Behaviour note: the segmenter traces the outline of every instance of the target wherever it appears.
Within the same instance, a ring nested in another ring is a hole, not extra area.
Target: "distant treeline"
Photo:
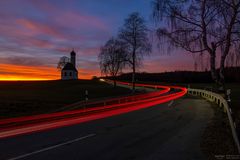
[[[213,82],[212,80],[210,71],[201,72],[191,71],[176,71],[174,72],[154,73],[136,73],[136,81],[148,81],[157,82],[155,81],[161,82],[180,83],[209,83]],[[225,78],[226,82],[231,83],[236,82],[240,82],[240,67],[231,67],[225,69]],[[126,74],[122,74],[117,77],[117,80],[120,80],[131,81],[131,73],[124,73]],[[111,76],[110,79],[112,79]]]

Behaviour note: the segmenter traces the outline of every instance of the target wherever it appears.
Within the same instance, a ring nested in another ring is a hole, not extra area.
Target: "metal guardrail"
[[[59,109],[54,111],[54,112],[58,112],[68,110],[73,110],[83,108],[94,107],[98,105],[102,105],[104,106],[115,103],[122,103],[135,101],[141,99],[142,95],[143,97],[142,93],[138,93],[132,94],[132,93],[130,94],[126,94],[122,96],[118,96],[103,98],[93,99],[86,101],[87,100],[82,100],[78,102],[72,104],[66,105],[63,107]],[[150,95],[153,93],[149,93],[151,90],[151,92],[155,92],[156,95],[159,89],[155,85],[154,87],[150,86],[146,87],[142,86],[140,87],[136,86],[136,89],[143,90],[148,90],[148,92],[143,96]],[[128,85],[124,84],[118,84],[118,86],[132,89],[132,87],[130,83]],[[104,80],[104,82],[109,84],[113,85],[113,82],[108,80]],[[162,89],[164,88],[159,88]]]
[[[233,121],[231,108],[229,106],[227,101],[222,96],[218,94],[213,92],[200,89],[196,89],[188,88],[188,94],[190,94],[196,96],[200,96],[208,100],[209,101],[214,102],[219,105],[218,106],[222,107],[224,112],[227,114],[231,130],[234,141],[237,147],[239,154],[240,152],[240,145],[238,136],[236,130],[236,125],[234,121]]]

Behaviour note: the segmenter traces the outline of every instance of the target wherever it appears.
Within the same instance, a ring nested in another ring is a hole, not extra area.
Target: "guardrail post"
[[[89,97],[88,96],[88,90],[85,90],[85,101],[87,102]]]
[[[85,101],[84,110],[85,110],[87,105],[88,99],[88,90],[85,90]]]

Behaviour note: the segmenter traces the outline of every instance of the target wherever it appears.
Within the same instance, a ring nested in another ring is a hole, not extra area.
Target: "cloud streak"
[[[98,0],[87,1],[71,0],[45,0],[43,1],[33,0],[12,0],[10,1],[0,1],[0,79],[38,79],[59,79],[60,74],[56,68],[58,61],[61,56],[68,56],[73,47],[77,53],[78,66],[80,78],[90,78],[94,75],[100,75],[98,60],[99,49],[110,37],[115,35],[129,13],[136,11],[144,12],[143,15],[147,18],[151,11],[146,5],[146,0],[133,0],[132,2],[116,0],[117,1],[107,0],[103,2]],[[144,61],[144,65],[140,71],[157,72],[165,70],[184,69],[191,65],[189,60],[185,61],[185,57],[179,57],[173,61],[171,55],[167,58],[160,58],[153,53],[153,57]],[[186,65],[182,65],[181,62],[186,63]]]

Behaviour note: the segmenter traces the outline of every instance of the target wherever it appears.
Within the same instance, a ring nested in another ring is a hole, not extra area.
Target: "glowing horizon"
[[[56,66],[61,56],[68,56],[73,47],[77,54],[76,61],[80,79],[90,79],[94,76],[101,76],[99,67],[98,56],[100,47],[110,38],[117,35],[119,29],[123,24],[126,17],[131,13],[137,11],[145,18],[146,22],[150,29],[154,29],[154,26],[149,17],[151,13],[151,3],[144,0],[132,0],[131,2],[119,0],[113,1],[109,0],[105,3],[95,0],[89,2],[74,0],[70,2],[66,0],[50,1],[34,1],[22,0],[20,6],[18,0],[13,0],[9,1],[0,1],[0,80],[55,80],[60,79],[60,72],[57,71]],[[152,54],[144,59],[143,65],[140,69],[141,72],[157,72],[172,71],[192,67],[192,57],[181,54],[165,55],[159,54],[159,50],[155,49]]]
[[[4,64],[0,64],[0,70],[3,70],[4,68],[8,68],[8,73],[2,74],[0,74],[0,81],[31,81],[50,80],[59,80],[60,78],[60,74],[61,72],[56,69],[58,68],[50,67],[44,67],[24,66],[16,65]],[[91,73],[90,75],[84,75],[86,76],[81,75],[80,79],[91,79],[92,77]]]

